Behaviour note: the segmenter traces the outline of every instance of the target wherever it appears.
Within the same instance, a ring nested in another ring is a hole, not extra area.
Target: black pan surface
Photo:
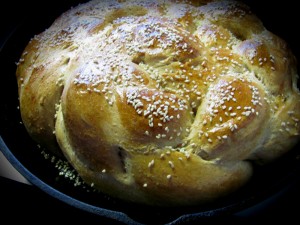
[[[130,204],[114,199],[102,194],[96,193],[83,186],[74,186],[74,182],[59,175],[58,171],[50,160],[46,160],[37,144],[30,138],[22,124],[18,104],[17,84],[15,76],[16,63],[31,37],[47,28],[57,16],[72,6],[78,5],[79,1],[68,0],[59,2],[53,1],[49,3],[39,2],[35,6],[30,1],[16,5],[12,3],[5,6],[11,12],[10,16],[0,20],[4,27],[1,36],[0,62],[1,74],[0,103],[1,107],[0,116],[0,149],[15,168],[33,184],[47,194],[69,205],[101,218],[109,218],[127,224],[181,224],[199,220],[203,218],[209,218],[230,215],[240,212],[256,205],[285,190],[300,179],[300,153],[298,145],[291,151],[275,162],[261,168],[255,168],[255,175],[249,183],[239,191],[215,203],[197,207],[177,208],[156,208]],[[289,0],[283,4],[273,3],[267,10],[260,5],[258,1],[245,1],[262,20],[267,28],[287,41],[298,59],[299,57],[299,44],[294,31],[289,28],[298,29],[297,23],[296,4]]]

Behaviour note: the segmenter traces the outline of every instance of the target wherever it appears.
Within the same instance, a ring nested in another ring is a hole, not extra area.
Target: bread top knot
[[[251,166],[246,160],[265,162],[272,161],[291,149],[299,139],[300,100],[297,85],[296,60],[284,41],[267,30],[246,5],[235,1],[197,1],[193,2],[179,1],[100,1],[94,0],[73,8],[63,14],[46,30],[32,39],[24,51],[17,70],[22,118],[26,127],[33,138],[52,149],[57,149],[56,139],[65,157],[88,183],[92,183],[102,191],[124,199],[151,204],[172,204],[181,205],[205,202],[232,192],[245,183],[251,175]],[[123,191],[124,187],[132,189],[128,193]]]

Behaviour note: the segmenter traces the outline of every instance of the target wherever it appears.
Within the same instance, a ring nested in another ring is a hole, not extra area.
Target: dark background
[[[92,214],[73,207],[50,196],[41,190],[34,186],[30,186],[0,177],[0,225],[2,220],[10,221],[8,223],[20,221],[35,224],[67,221],[71,223],[75,222],[82,223],[97,222],[97,224],[124,224],[119,222]],[[299,224],[300,205],[300,183],[298,179],[277,195],[262,204],[234,215],[220,218],[204,218],[199,221],[190,220],[188,224],[204,224],[208,223],[215,224],[260,224],[264,222],[271,224],[280,220],[284,220],[286,224]],[[245,0],[245,1],[262,20],[267,28],[287,41],[298,59],[299,59],[299,37],[298,32],[300,28],[299,22],[299,9],[297,5],[297,1],[290,1],[270,2]],[[49,22],[63,11],[69,9],[71,5],[76,5],[78,1],[65,0],[59,1],[41,1],[37,2],[29,1],[16,2],[12,1],[7,2],[2,1],[0,9],[0,47],[11,32],[22,22],[31,17],[40,18],[49,18]],[[35,25],[39,25],[38,18]],[[27,25],[32,27],[32,24]]]

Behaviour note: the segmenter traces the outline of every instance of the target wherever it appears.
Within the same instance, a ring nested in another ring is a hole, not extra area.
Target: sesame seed
[[[185,151],[185,155],[188,160],[190,157],[190,153],[186,152]]]
[[[169,166],[173,169],[175,168],[175,167],[172,161],[168,161]]]
[[[154,159],[152,159],[148,164],[148,168],[152,168],[154,165]]]

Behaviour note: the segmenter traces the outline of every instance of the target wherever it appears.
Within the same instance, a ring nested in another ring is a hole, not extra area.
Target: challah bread
[[[296,59],[284,40],[269,32],[244,3],[233,1],[179,1],[165,0],[141,1],[135,0],[113,1],[92,0],[72,8],[58,17],[50,27],[30,40],[18,63],[17,72],[21,114],[25,127],[34,139],[57,154],[63,155],[77,171],[84,181],[104,193],[128,201],[150,205],[184,206],[209,202],[232,193],[248,182],[253,174],[252,163],[264,164],[277,159],[291,149],[299,140],[300,97],[297,85],[297,74]]]

